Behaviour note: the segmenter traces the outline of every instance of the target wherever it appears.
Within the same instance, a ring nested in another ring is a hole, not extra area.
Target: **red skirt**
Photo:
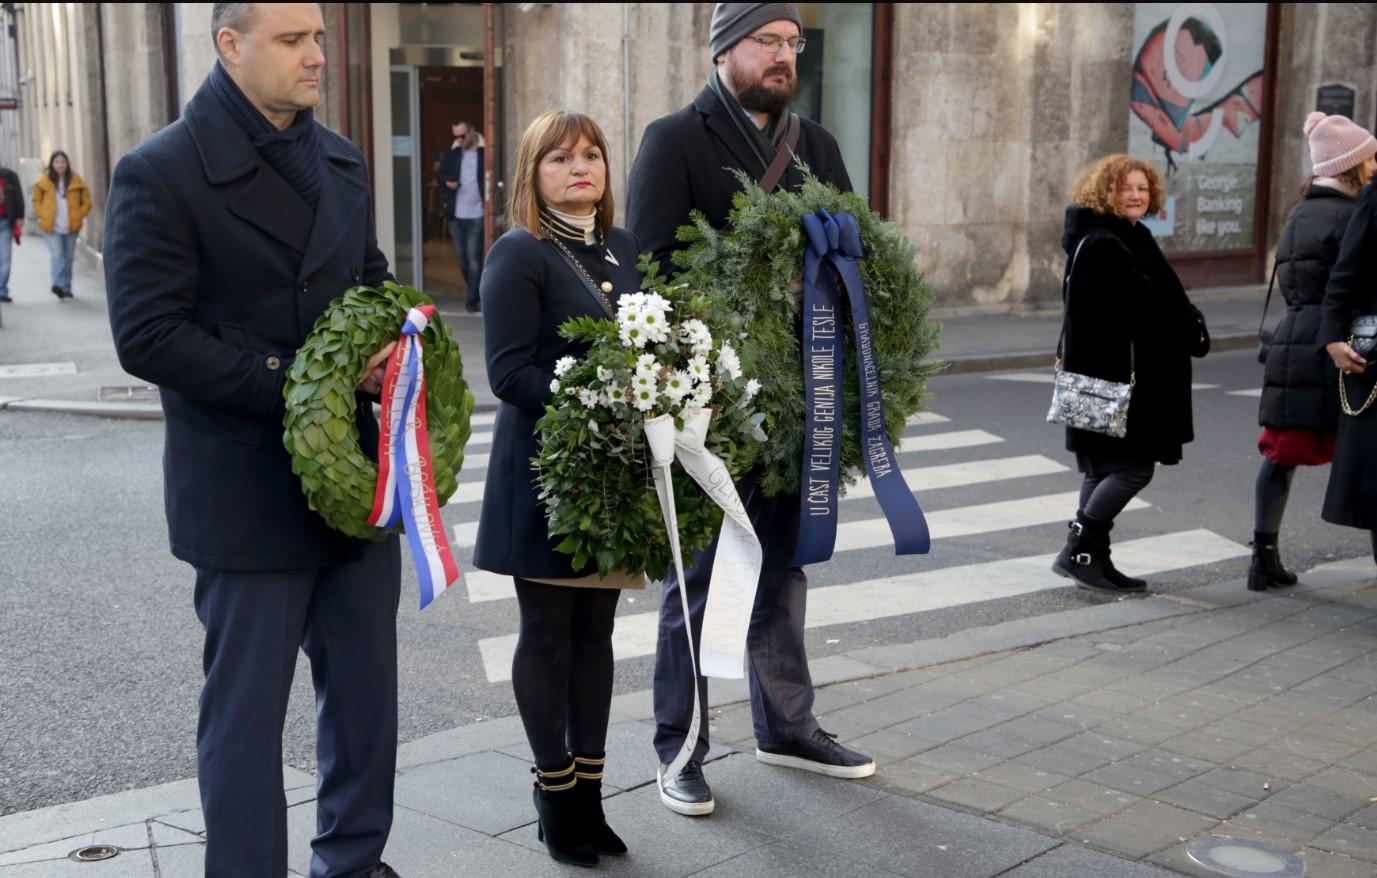
[[[1337,433],[1305,429],[1276,429],[1264,428],[1258,440],[1258,449],[1263,456],[1279,466],[1315,466],[1329,464],[1333,459]]]

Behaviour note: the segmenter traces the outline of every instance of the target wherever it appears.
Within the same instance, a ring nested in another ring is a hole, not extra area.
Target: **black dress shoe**
[[[64,298],[63,291],[61,287],[54,284],[51,288],[51,292],[60,299]]]
[[[11,303],[12,301],[11,297],[7,295],[2,295],[4,296],[0,296],[0,303]]]
[[[759,745],[756,751],[757,760],[767,764],[797,768],[834,777],[851,779],[868,777],[874,774],[876,768],[873,759],[838,743],[835,736],[819,728],[809,738],[792,741],[777,745]]]
[[[385,863],[380,863],[367,873],[365,878],[401,878],[398,873]]]
[[[713,813],[715,805],[711,790],[706,781],[702,771],[702,763],[691,759],[675,777],[664,777],[665,765],[660,767],[659,790],[662,803],[672,811],[687,816],[701,816]]]

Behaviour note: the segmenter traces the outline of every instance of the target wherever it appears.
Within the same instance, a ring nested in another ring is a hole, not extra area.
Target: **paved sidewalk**
[[[155,389],[121,370],[111,340],[103,283],[99,276],[78,266],[74,282],[75,299],[60,301],[49,292],[47,249],[37,235],[15,249],[10,288],[14,304],[0,306],[0,409],[54,411],[115,417],[162,418]],[[937,309],[943,328],[940,357],[950,373],[1050,366],[1060,326],[1060,314],[945,316]],[[1256,346],[1256,329],[1265,287],[1246,286],[1195,292],[1196,300],[1208,318],[1216,351]],[[495,410],[497,401],[488,384],[483,353],[482,317],[464,312],[462,298],[443,297],[436,300],[463,353],[465,377],[475,395],[478,411]],[[1272,322],[1280,318],[1281,309],[1273,305]]]
[[[631,876],[898,875],[950,878],[1146,878],[1219,875],[1195,865],[1183,852],[1187,841],[1211,835],[1259,840],[1300,855],[1311,878],[1371,878],[1377,870],[1377,596],[1370,558],[1310,570],[1294,590],[1252,595],[1236,580],[1176,595],[1118,601],[902,645],[860,650],[813,663],[823,726],[876,756],[881,770],[868,781],[844,781],[758,764],[751,754],[749,709],[742,684],[715,685],[712,724],[718,746],[706,771],[719,801],[716,815],[695,820],[672,814],[657,802],[648,692],[617,697],[610,734],[606,811],[631,848],[630,857],[603,861],[606,873]],[[442,732],[401,746],[394,831],[385,857],[407,878],[589,873],[554,865],[536,841],[527,748],[516,716]],[[0,818],[0,878],[200,876],[204,831],[194,779]],[[314,820],[313,777],[287,769],[292,869],[305,875]],[[66,856],[84,845],[120,847],[117,857],[79,864]]]

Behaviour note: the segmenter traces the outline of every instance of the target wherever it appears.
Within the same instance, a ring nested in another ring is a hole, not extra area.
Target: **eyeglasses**
[[[746,38],[753,41],[769,54],[773,55],[777,53],[782,44],[786,44],[792,54],[799,55],[804,52],[806,45],[806,38],[801,36],[785,39],[775,35],[767,35],[761,36],[751,35]]]

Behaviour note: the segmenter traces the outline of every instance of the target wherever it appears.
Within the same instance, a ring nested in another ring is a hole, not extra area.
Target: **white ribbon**
[[[694,647],[670,468],[675,460],[724,512],[701,630],[701,673],[705,676],[734,679],[743,678],[747,636],[762,562],[762,549],[726,465],[704,447],[712,413],[699,407],[683,411],[684,429],[676,430],[673,417],[667,414],[645,420],[644,427],[651,454],[652,472],[677,574],[690,660],[693,670],[693,715],[680,752],[663,772],[664,777],[675,777],[692,756],[702,722],[697,681],[700,666]]]

